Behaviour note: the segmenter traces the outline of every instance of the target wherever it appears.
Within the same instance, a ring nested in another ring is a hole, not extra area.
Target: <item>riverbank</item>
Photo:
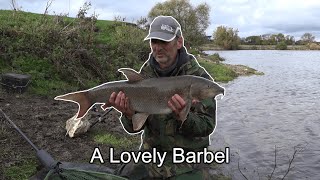
[[[115,147],[117,158],[122,151],[128,151],[137,150],[140,144],[140,135],[131,136],[124,131],[118,118],[121,115],[115,111],[104,117],[104,123],[99,123],[90,129],[87,133],[72,139],[65,136],[65,123],[77,110],[76,104],[59,101],[54,101],[52,97],[37,95],[28,90],[25,94],[15,94],[7,93],[0,89],[0,100],[1,104],[0,108],[5,112],[38,147],[47,151],[57,160],[73,162],[86,163],[90,160],[94,147],[98,147],[108,153],[109,147]],[[0,147],[2,147],[0,154],[2,154],[0,161],[1,165],[0,174],[0,179],[25,179],[36,173],[40,164],[36,158],[34,150],[21,137],[3,118],[1,118],[0,135]],[[227,82],[239,76],[255,74],[256,70],[240,65],[229,65],[221,62],[221,56],[219,61],[212,59],[212,56],[204,55],[199,55],[197,59],[202,66],[220,82]],[[216,170],[220,166],[213,166],[212,172],[219,177],[225,177]],[[107,162],[104,166],[114,168],[118,168],[118,166]],[[98,118],[93,114],[89,120],[93,124]]]
[[[82,163],[89,163],[93,154],[95,146],[99,148],[105,161],[103,165],[99,161],[94,162],[99,165],[114,169],[118,168],[120,164],[111,164],[109,154],[110,147],[114,147],[114,157],[119,160],[121,152],[128,151],[137,151],[141,141],[140,134],[134,135],[127,134],[123,129],[119,119],[120,114],[114,110],[102,118],[100,122],[91,127],[87,133],[78,136],[74,138],[66,137],[65,122],[75,114],[78,108],[76,104],[60,101],[56,101],[50,98],[34,95],[29,93],[21,94],[11,94],[5,92],[0,89],[0,95],[1,108],[6,114],[26,135],[36,146],[46,151],[56,160],[65,162]],[[27,179],[42,168],[36,157],[35,151],[31,147],[15,130],[3,117],[2,113],[0,116],[0,152],[1,156],[0,161],[1,166],[0,171],[0,179],[7,180],[22,180]],[[213,163],[210,170],[212,176],[221,179],[229,179],[220,173],[218,165]],[[89,111],[89,122],[94,123],[98,120],[98,113],[102,114],[102,109],[97,113]]]
[[[239,49],[237,50],[277,50],[276,47],[276,45],[239,45]],[[305,45],[288,45],[286,50],[318,50],[318,46],[317,46],[314,44],[309,46]],[[203,51],[214,50],[225,50],[213,44],[206,44],[202,46],[199,48]]]
[[[218,82],[223,82],[225,83],[231,81],[240,76],[260,75],[264,75],[264,73],[252,68],[247,66],[241,65],[227,64],[223,62],[226,60],[217,53],[210,55],[202,53],[203,54],[198,54],[197,58],[200,65],[204,67],[213,78]]]
[[[29,93],[21,94],[11,94],[5,92],[0,89],[0,95],[1,108],[7,115],[31,140],[35,145],[51,154],[54,159],[65,162],[69,162],[88,163],[95,147],[99,147],[103,152],[108,152],[109,147],[115,147],[115,156],[118,156],[120,152],[134,150],[138,149],[140,142],[140,136],[132,136],[128,134],[123,130],[118,118],[120,114],[115,110],[103,117],[104,122],[96,124],[86,133],[74,138],[66,137],[65,122],[77,112],[77,106],[76,104],[52,100],[54,99],[41,96],[33,95]],[[7,179],[18,180],[27,179],[37,171],[40,164],[36,158],[35,152],[31,147],[14,129],[3,117],[1,113],[0,138],[1,155],[0,162],[1,166],[0,173],[0,179]],[[89,111],[89,122],[93,123],[98,120],[98,116]],[[108,163],[108,159],[107,154],[102,154],[106,158],[106,163],[100,165],[112,168],[116,168],[119,166]]]

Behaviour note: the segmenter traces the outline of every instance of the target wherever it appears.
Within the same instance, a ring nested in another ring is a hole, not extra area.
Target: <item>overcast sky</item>
[[[222,25],[238,29],[240,38],[252,35],[259,35],[269,33],[282,33],[286,35],[291,35],[295,36],[297,41],[301,37],[304,32],[309,32],[316,36],[316,40],[320,41],[320,0],[190,0],[191,4],[195,6],[201,3],[206,2],[210,7],[210,20],[211,24],[205,33],[210,36],[216,27]],[[126,17],[127,21],[132,22],[147,15],[151,8],[158,2],[162,2],[165,0],[91,0],[92,6],[91,14],[94,10],[98,15],[98,19],[111,20],[116,16]],[[49,10],[49,14],[55,14],[68,13],[73,18],[86,0],[54,0]],[[16,0],[17,4],[25,11],[37,13],[43,13],[46,6],[46,0]],[[11,0],[0,0],[0,9],[11,9]]]

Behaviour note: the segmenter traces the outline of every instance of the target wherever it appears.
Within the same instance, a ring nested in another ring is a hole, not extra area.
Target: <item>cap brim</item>
[[[175,37],[175,35],[174,34],[170,34],[161,32],[151,32],[144,40],[154,39],[158,39],[164,41],[172,41]]]

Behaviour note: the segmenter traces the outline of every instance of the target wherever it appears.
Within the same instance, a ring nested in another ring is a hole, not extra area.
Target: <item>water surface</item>
[[[273,177],[281,179],[287,171],[290,158],[291,160],[295,149],[300,151],[296,154],[292,164],[293,168],[286,177],[286,179],[320,179],[320,60],[320,51],[275,51],[244,50],[240,51],[206,51],[210,53],[218,52],[223,57],[227,59],[225,63],[234,64],[240,64],[249,66],[265,73],[265,75],[261,76],[240,77],[233,81],[223,85],[226,89],[226,95],[222,100],[218,100],[218,121],[216,129],[212,137],[211,147],[215,149],[230,147],[232,155],[230,164],[224,166],[224,171],[234,177],[234,179],[243,179],[238,169],[238,162],[243,173],[250,179],[266,179],[272,172],[274,167],[275,151],[275,145],[277,150],[277,154],[276,158],[277,164]]]

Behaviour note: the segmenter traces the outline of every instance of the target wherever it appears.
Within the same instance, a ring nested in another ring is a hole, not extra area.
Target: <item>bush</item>
[[[320,50],[320,45],[319,45],[315,43],[310,43],[306,46],[311,50]]]
[[[33,79],[31,88],[38,94],[50,94],[58,90],[69,91],[68,89],[85,89],[104,82],[116,80],[121,78],[117,73],[117,69],[123,67],[129,67],[137,70],[148,57],[150,51],[148,43],[143,41],[147,32],[131,25],[121,22],[106,22],[99,21],[98,26],[96,16],[84,17],[83,9],[78,17],[73,19],[63,16],[55,15],[57,16],[42,15],[17,11],[0,11],[0,72],[14,72],[27,74],[31,74]]]
[[[122,67],[130,67],[138,71],[143,62],[147,60],[149,56],[150,50],[148,41],[142,41],[147,35],[147,31],[144,31],[134,26],[119,22],[116,22],[113,31],[114,31],[112,39],[110,43],[111,43],[112,52],[113,60],[115,66],[115,70]]]
[[[214,54],[208,56],[208,59],[214,62],[226,61],[225,60],[225,58],[221,57],[220,56],[218,53],[214,53]]]
[[[188,49],[188,53],[189,53],[195,56],[203,54],[201,51],[195,48],[190,48],[192,49]]]
[[[8,21],[2,20],[0,27],[1,34],[0,43],[4,48],[3,54],[1,52],[0,58],[4,60],[6,65],[15,71],[35,75],[35,81],[39,80],[38,75],[42,73],[47,74],[47,80],[53,79],[58,76],[68,82],[82,86],[85,86],[86,82],[94,79],[98,68],[104,66],[92,55],[93,43],[93,38],[94,34],[92,30],[95,22],[95,17],[91,17],[87,19],[81,18],[71,19],[64,16],[56,16],[40,15],[18,11],[8,15],[10,16],[12,26],[5,26]],[[99,78],[105,77],[102,73]]]
[[[276,45],[276,49],[279,50],[287,50],[287,46],[286,42],[283,41],[281,42]]]

